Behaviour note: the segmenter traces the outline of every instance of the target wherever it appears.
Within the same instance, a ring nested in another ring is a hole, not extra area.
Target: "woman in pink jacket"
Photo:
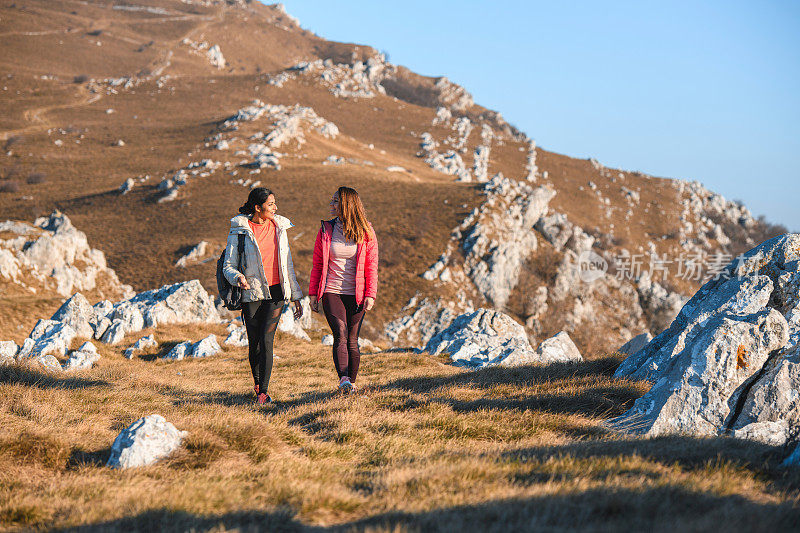
[[[333,334],[333,361],[339,377],[339,390],[345,393],[353,392],[360,361],[358,338],[365,312],[373,308],[377,292],[378,246],[374,230],[366,218],[363,205],[357,192],[350,187],[339,187],[330,202],[330,214],[335,217],[329,221],[322,221],[314,246],[312,271],[310,275],[309,294],[312,310],[319,313],[319,301]]]

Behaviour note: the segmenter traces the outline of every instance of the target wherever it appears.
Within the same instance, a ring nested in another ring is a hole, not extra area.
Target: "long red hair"
[[[343,233],[345,237],[352,242],[359,243],[372,238],[369,224],[367,220],[364,208],[356,189],[343,186],[338,188],[337,193],[339,201],[339,217],[343,226]]]

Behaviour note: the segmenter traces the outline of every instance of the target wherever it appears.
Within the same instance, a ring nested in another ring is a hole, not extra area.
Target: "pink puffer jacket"
[[[366,297],[376,298],[377,294],[378,274],[378,245],[376,236],[371,224],[366,240],[357,244],[357,263],[355,280],[356,302],[360,306]],[[326,284],[333,227],[333,220],[329,221],[322,221],[321,226],[315,241],[309,285],[309,295],[312,300],[320,301]]]

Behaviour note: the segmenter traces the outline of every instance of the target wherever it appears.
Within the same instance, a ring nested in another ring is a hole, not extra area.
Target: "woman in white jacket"
[[[300,300],[303,295],[296,278],[286,231],[293,226],[288,219],[276,214],[277,208],[274,194],[268,189],[259,187],[251,190],[246,203],[238,209],[241,214],[231,219],[231,225],[225,253],[224,276],[233,285],[238,285],[243,291],[242,317],[247,333],[249,349],[249,358],[258,404],[265,404],[272,401],[267,392],[273,364],[273,345],[275,333],[281,313],[290,299],[295,305],[294,316],[297,320],[303,315]],[[238,234],[245,234],[243,264],[239,264]]]

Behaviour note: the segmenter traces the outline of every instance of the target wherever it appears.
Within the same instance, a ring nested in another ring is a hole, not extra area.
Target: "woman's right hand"
[[[319,301],[318,301],[315,296],[310,303],[310,307],[313,312],[318,313],[319,311]]]
[[[244,290],[250,290],[250,288],[249,284],[246,279],[245,276],[240,274],[237,278],[237,281],[238,287]]]

